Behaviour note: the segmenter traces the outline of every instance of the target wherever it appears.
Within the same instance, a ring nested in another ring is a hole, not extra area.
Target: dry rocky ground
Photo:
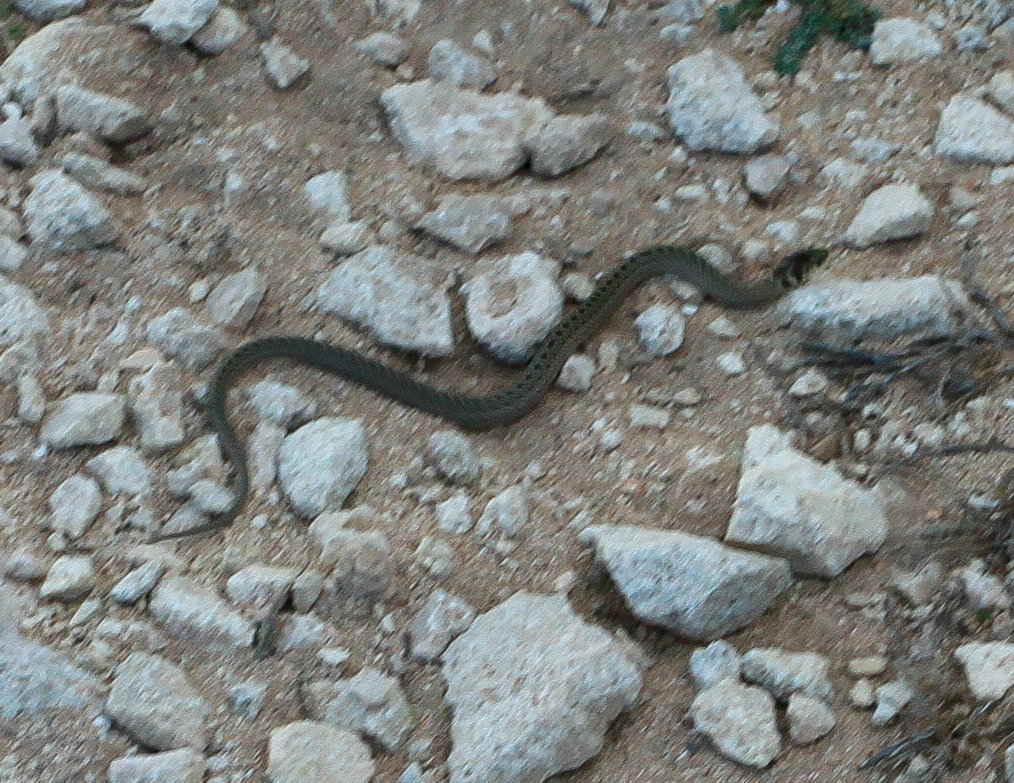
[[[771,56],[799,13],[786,3],[731,34],[719,34],[707,1],[450,3],[437,0],[220,4],[215,0],[157,0],[152,4],[17,0],[6,19],[0,134],[0,487],[0,780],[5,781],[455,783],[874,780],[1013,781],[1011,685],[1014,681],[1008,539],[1014,496],[1006,451],[970,451],[881,470],[887,462],[955,443],[1012,442],[1009,333],[960,279],[963,258],[1000,311],[1012,312],[1010,191],[1014,168],[1014,4],[998,0],[933,5],[879,0],[883,18],[868,53],[822,38],[793,78],[774,74]],[[811,245],[833,248],[809,284],[768,310],[725,312],[682,285],[652,280],[629,298],[533,413],[511,427],[472,435],[336,378],[282,363],[265,364],[241,382],[229,405],[250,451],[254,490],[244,511],[224,532],[149,544],[151,537],[193,527],[229,503],[229,473],[198,406],[217,361],[246,338],[278,333],[317,336],[363,352],[442,388],[479,392],[508,384],[536,341],[629,251],[693,239],[717,268],[758,280],[787,252]],[[806,339],[877,355],[801,349]],[[896,741],[915,738],[863,769],[862,761]]]

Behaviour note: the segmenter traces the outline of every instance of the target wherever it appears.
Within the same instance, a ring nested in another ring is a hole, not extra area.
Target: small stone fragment
[[[414,659],[424,661],[436,661],[452,640],[467,629],[476,616],[474,609],[460,598],[438,589],[432,592],[409,626],[410,651]]]
[[[875,22],[870,50],[871,63],[881,65],[931,59],[942,53],[942,47],[937,37],[929,26],[914,19],[903,17],[896,17]]]
[[[971,94],[960,93],[951,98],[941,114],[935,138],[935,150],[938,155],[943,155],[962,162],[1001,165],[1014,162],[1014,121]]]
[[[179,372],[169,364],[159,362],[151,366],[146,372],[131,379],[128,388],[128,396],[132,420],[139,433],[141,449],[152,454],[180,445],[184,440],[186,432],[183,423],[183,400]]]
[[[356,254],[366,248],[371,243],[372,235],[367,221],[346,221],[338,220],[328,226],[319,239],[319,244],[324,248],[342,256],[348,256]]]
[[[915,236],[928,230],[933,214],[933,207],[914,184],[888,184],[868,195],[845,233],[845,239],[856,248],[864,248],[874,244]]]
[[[396,678],[386,675],[375,669],[365,668],[351,678],[334,681],[320,680],[307,683],[300,692],[312,717],[349,731],[360,732],[379,743],[389,752],[396,750],[407,736],[414,722],[405,696]]]
[[[85,470],[99,479],[106,492],[112,495],[122,492],[134,497],[143,496],[150,491],[152,483],[151,470],[139,450],[130,446],[116,446],[105,450],[85,463]]]
[[[557,176],[589,161],[605,146],[609,138],[608,125],[603,115],[569,115],[553,117],[525,140],[524,147],[530,156],[530,165],[533,172],[541,176],[551,177]]]
[[[733,153],[750,153],[772,144],[779,135],[779,124],[767,117],[760,100],[748,86],[742,68],[732,60],[708,49],[700,53],[684,58],[667,70],[670,94],[667,105],[669,119],[675,133],[683,139],[690,151],[712,150]]]
[[[279,426],[287,430],[313,419],[316,415],[317,407],[315,403],[297,388],[276,382],[269,378],[252,385],[249,390],[249,401],[261,419]]]
[[[635,326],[638,330],[640,346],[649,354],[656,357],[666,356],[680,348],[684,340],[685,326],[683,317],[678,309],[670,305],[656,304],[643,311],[635,321]]]
[[[390,68],[395,68],[403,62],[408,56],[410,48],[406,41],[400,37],[390,33],[376,32],[356,42],[355,49],[371,57],[375,62]]]
[[[827,376],[816,368],[811,368],[807,370],[794,381],[788,392],[789,396],[800,397],[805,397],[823,393],[828,387],[830,382]]]
[[[268,41],[261,43],[259,49],[264,61],[265,70],[272,84],[280,90],[286,90],[291,86],[301,77],[309,71],[310,64],[308,60],[300,57],[276,37]]]
[[[888,663],[887,657],[880,655],[875,655],[858,658],[854,658],[849,661],[847,667],[850,674],[861,677],[874,677],[880,675],[886,670]]]
[[[337,171],[327,171],[309,178],[303,187],[302,192],[316,212],[320,212],[328,216],[331,220],[345,222],[349,220],[351,215],[351,208],[348,198],[347,178],[344,173]]]
[[[898,279],[889,278],[873,281],[838,280],[827,283],[807,285],[789,293],[780,306],[782,313],[790,317],[803,329],[830,334],[841,340],[852,340],[864,336],[874,335],[879,338],[893,338],[916,332],[937,336],[950,334],[971,310],[970,303],[959,282],[930,274],[916,278]]]
[[[628,416],[631,426],[643,429],[649,429],[664,430],[669,424],[671,417],[669,411],[651,406],[636,404],[631,404],[628,409]]]
[[[475,481],[481,474],[482,466],[473,453],[470,439],[464,434],[451,430],[442,430],[431,435],[428,442],[428,454],[438,472],[450,482],[460,485],[466,485]]]
[[[436,237],[472,254],[477,254],[491,245],[502,242],[509,234],[511,217],[500,198],[483,194],[469,195],[450,194],[441,198],[437,209],[426,214],[419,220],[418,227]]]
[[[476,532],[483,535],[489,532],[495,525],[502,534],[509,538],[517,537],[528,520],[529,512],[529,500],[527,488],[520,484],[508,488],[502,491],[489,501],[483,511],[476,527]]]
[[[96,585],[96,576],[93,562],[90,556],[66,555],[57,559],[50,568],[40,589],[40,599],[51,599],[63,602],[71,602],[88,594]]]
[[[368,465],[368,453],[363,425],[358,421],[334,417],[324,417],[304,425],[286,437],[282,444],[278,458],[278,475],[283,491],[297,513],[306,518],[312,518],[327,510],[339,509],[364,476]]]
[[[167,569],[167,564],[152,560],[139,566],[127,574],[111,588],[109,595],[112,600],[125,605],[131,605],[150,593]]]
[[[183,671],[165,658],[135,651],[117,668],[106,706],[106,713],[136,741],[150,748],[165,750],[187,747],[202,751],[206,743],[206,723],[210,713],[210,707],[187,679]]]
[[[111,762],[108,771],[108,783],[203,783],[207,764],[203,755],[190,748],[179,749],[158,753],[143,754],[116,759]]]
[[[750,193],[758,198],[766,201],[774,198],[782,192],[786,185],[790,164],[783,156],[768,154],[751,159],[743,168],[743,178],[745,186]]]
[[[373,778],[375,767],[368,746],[353,733],[336,728],[328,723],[313,721],[298,721],[273,729],[270,735],[268,749],[267,775],[272,783],[305,783],[310,780],[319,783],[368,783]]]
[[[1005,642],[972,642],[958,647],[954,654],[964,669],[973,697],[979,701],[984,701],[1003,698],[1014,682],[1014,644]]]
[[[152,124],[143,111],[131,102],[103,93],[93,91],[71,85],[60,85],[56,91],[56,108],[57,122],[62,129],[91,133],[112,144],[124,144],[140,138],[151,132]]]
[[[241,569],[232,574],[227,581],[225,591],[227,597],[235,604],[251,607],[270,607],[283,600],[289,594],[299,569],[258,564],[252,564]]]
[[[1003,70],[993,74],[986,86],[987,94],[994,104],[1009,114],[1014,112],[1014,70]]]
[[[595,362],[591,357],[585,354],[574,354],[567,359],[556,381],[557,387],[574,392],[582,392],[590,389],[595,370]]]
[[[226,346],[226,338],[220,330],[207,324],[183,308],[175,308],[149,322],[146,332],[149,340],[168,354],[184,363],[190,369],[201,370],[217,358]]]
[[[97,445],[108,442],[119,436],[125,423],[126,407],[123,395],[100,392],[80,392],[68,396],[54,404],[43,420],[40,432],[41,441],[57,448],[66,448],[84,445]]]
[[[515,364],[526,361],[534,348],[558,322],[563,310],[563,296],[556,282],[558,265],[531,251],[491,260],[484,259],[476,266],[476,274],[461,289],[465,297],[466,320],[470,331],[482,345],[501,361]]]
[[[454,86],[482,90],[497,79],[496,69],[484,59],[470,53],[454,41],[449,39],[444,39],[437,42],[431,49],[426,62],[428,75],[436,81],[448,82]]]
[[[712,640],[744,627],[763,613],[792,582],[787,563],[783,560],[725,546],[714,540],[677,531],[662,530],[626,525],[591,525],[581,532],[580,541],[595,545],[597,560],[605,566],[630,609],[641,619],[666,628],[691,639]]]
[[[423,80],[408,84],[392,86],[383,92],[380,100],[395,138],[404,147],[410,163],[431,166],[444,176],[453,179],[503,180],[523,165],[528,156],[523,142],[554,115],[543,100],[526,98],[516,93],[489,95],[456,88],[444,82]]]
[[[40,152],[35,140],[30,123],[23,119],[12,119],[0,123],[0,159],[19,167],[27,167],[33,165],[38,159]]]
[[[849,701],[856,707],[860,709],[870,709],[876,704],[876,697],[873,686],[870,680],[865,678],[860,678],[855,684],[849,692]]]
[[[405,253],[383,245],[374,245],[342,262],[330,275],[318,291],[318,304],[323,310],[334,313],[368,329],[382,342],[407,350],[431,356],[449,356],[454,348],[450,300],[446,292],[446,275],[430,260],[413,254]]]
[[[71,540],[79,538],[84,534],[97,517],[102,505],[102,494],[98,483],[92,478],[76,474],[61,482],[46,501],[50,511],[49,523],[51,528]]]
[[[206,24],[190,37],[189,42],[199,53],[210,56],[217,56],[223,53],[240,39],[249,29],[234,9],[227,6],[220,5]]]
[[[789,698],[786,713],[789,724],[789,730],[790,738],[794,744],[801,745],[812,744],[830,732],[836,726],[836,718],[831,708],[823,700],[799,693],[794,693]]]
[[[389,542],[386,536],[378,531],[363,532],[348,530],[333,535],[322,556],[322,561],[334,563],[331,579],[332,588],[336,595],[357,600],[375,601],[385,597],[391,589],[396,569]]]
[[[257,269],[251,268],[226,276],[211,291],[205,303],[206,308],[215,322],[234,329],[243,329],[250,323],[267,290],[267,283]]]
[[[12,0],[12,5],[20,12],[32,19],[40,21],[51,21],[64,18],[79,13],[85,9],[88,0]]]
[[[887,683],[877,688],[875,692],[876,706],[871,721],[874,726],[881,727],[892,721],[906,704],[910,701],[914,694],[910,686],[901,680]]]
[[[728,351],[720,354],[716,357],[716,363],[721,371],[730,376],[735,376],[740,375],[746,371],[746,365],[742,353],[735,351]]]
[[[166,43],[177,45],[182,45],[188,40],[209,21],[219,5],[218,0],[154,0],[144,11],[138,21],[139,25],[149,30],[151,35]]]
[[[21,269],[22,265],[28,256],[28,252],[24,245],[7,236],[0,235],[0,272],[15,272]]]
[[[32,242],[59,253],[91,249],[110,243],[118,236],[119,230],[111,214],[98,198],[57,169],[47,169],[33,176],[29,182],[32,189],[24,203],[24,213],[27,223],[27,230]]]
[[[267,683],[263,681],[251,679],[231,687],[228,694],[228,704],[232,711],[250,720],[255,719],[263,707],[268,688]]]
[[[542,781],[562,771],[577,768],[603,748],[605,730],[618,714],[632,704],[641,688],[640,671],[610,634],[579,619],[563,595],[541,595],[519,592],[498,606],[476,618],[467,631],[452,642],[442,656],[442,674],[447,686],[445,699],[452,712],[451,729],[452,749],[447,761],[450,780],[489,783],[513,783]]]
[[[175,635],[227,646],[248,647],[253,643],[254,625],[240,613],[232,608],[215,592],[181,576],[171,576],[162,579],[152,593],[148,608],[153,617]]]
[[[879,500],[869,491],[842,477],[834,466],[823,464],[791,447],[789,436],[768,425],[750,428],[744,449],[741,479],[725,538],[727,542],[765,551],[788,559],[796,573],[834,577],[861,555],[878,549],[887,535],[887,520]]]
[[[786,652],[778,648],[756,648],[744,654],[741,668],[744,679],[759,684],[780,701],[787,701],[792,694],[799,693],[829,701],[833,694],[833,687],[827,676],[830,664],[824,656],[815,653],[795,652]]]
[[[715,640],[705,647],[695,649],[690,658],[690,670],[695,682],[700,690],[704,690],[713,686],[725,678],[740,679],[741,656],[731,644],[723,640]]]
[[[763,768],[772,762],[782,749],[776,722],[774,699],[761,688],[748,686],[728,678],[699,693],[691,705],[690,714],[696,729],[706,735],[723,755],[748,766]]]
[[[110,164],[99,158],[79,153],[69,153],[62,156],[59,160],[62,169],[86,188],[104,191],[120,195],[135,195],[143,192],[147,187],[147,182],[142,178],[124,169]]]
[[[474,520],[472,516],[470,499],[464,492],[457,492],[446,500],[436,505],[435,514],[439,529],[444,532],[459,535],[466,533],[474,526]]]

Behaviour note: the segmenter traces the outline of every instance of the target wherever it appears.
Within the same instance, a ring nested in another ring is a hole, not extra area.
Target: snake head
[[[827,259],[829,252],[826,248],[807,248],[784,257],[774,271],[774,277],[778,280],[787,288],[794,288],[805,282],[812,270],[819,266]]]

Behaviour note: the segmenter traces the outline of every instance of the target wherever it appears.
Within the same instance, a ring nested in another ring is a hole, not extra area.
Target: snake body
[[[742,284],[725,276],[689,247],[666,245],[645,249],[633,254],[600,279],[591,294],[540,343],[515,384],[489,394],[475,395],[439,390],[391,367],[339,346],[312,339],[292,336],[270,336],[244,343],[221,363],[212,381],[206,403],[207,414],[221,448],[236,472],[233,499],[228,508],[205,525],[161,537],[170,538],[217,530],[229,524],[244,507],[250,489],[246,454],[227,415],[226,394],[239,377],[251,368],[269,359],[284,358],[351,380],[392,399],[473,431],[513,424],[539,404],[568,358],[607,322],[627,296],[644,281],[660,275],[671,275],[698,288],[707,296],[727,308],[744,309],[766,306],[803,281],[810,270],[824,261],[828,251],[814,247],[785,257],[769,278],[758,283]]]

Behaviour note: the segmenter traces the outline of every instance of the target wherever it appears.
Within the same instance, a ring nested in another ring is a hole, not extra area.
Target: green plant
[[[793,0],[803,8],[799,20],[789,33],[788,37],[778,48],[774,57],[774,67],[777,73],[784,75],[798,72],[802,60],[822,34],[831,34],[852,48],[867,49],[870,45],[874,25],[881,15],[879,11],[856,0]],[[743,21],[756,20],[777,0],[739,0],[734,5],[721,5],[716,11],[719,29],[724,32],[735,30]]]

